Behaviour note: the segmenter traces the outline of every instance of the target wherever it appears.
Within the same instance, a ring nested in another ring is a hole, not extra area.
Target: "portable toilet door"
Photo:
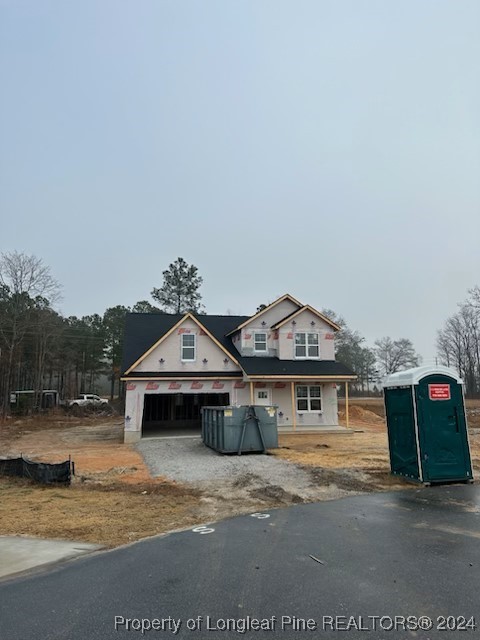
[[[414,412],[414,392],[412,387],[408,386],[398,386],[400,387],[384,388],[385,411],[387,423],[391,471],[393,475],[398,475],[417,480],[421,480],[421,466],[418,453],[418,440],[416,430],[416,420]]]
[[[416,389],[417,416],[424,482],[437,482],[453,480],[472,480],[472,473],[462,383],[459,379],[448,375],[437,373],[432,373],[420,379]]]
[[[445,367],[433,367],[424,366],[393,374],[384,381],[385,406],[389,439],[392,473],[414,478],[426,483],[450,481],[472,481],[472,472],[466,420],[462,381],[454,371]]]

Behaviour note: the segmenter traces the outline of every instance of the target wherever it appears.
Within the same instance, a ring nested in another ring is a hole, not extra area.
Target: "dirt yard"
[[[141,456],[134,446],[122,444],[123,421],[118,416],[98,419],[57,416],[13,421],[0,426],[0,457],[23,455],[37,461],[60,462],[71,456],[75,463],[76,475],[70,487],[42,486],[11,478],[0,478],[0,535],[19,534],[93,542],[112,547],[149,536],[242,513],[288,505],[300,501],[333,499],[356,493],[407,488],[415,486],[389,476],[388,450],[382,403],[380,399],[365,399],[351,403],[349,432],[345,434],[281,434],[278,449],[270,453],[308,472],[312,489],[306,498],[273,486],[245,493],[249,478],[224,492],[217,486],[199,488],[191,484],[181,484],[165,478],[152,478]],[[468,403],[470,438],[475,473],[480,474],[480,401]],[[345,420],[341,406],[340,417]]]

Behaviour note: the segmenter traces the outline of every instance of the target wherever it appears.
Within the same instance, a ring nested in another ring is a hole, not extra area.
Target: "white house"
[[[320,312],[286,294],[251,317],[186,314],[182,315],[160,314],[128,314],[126,322],[122,378],[126,383],[125,442],[135,442],[152,428],[187,427],[201,427],[201,406],[247,405],[277,405],[279,430],[311,429],[320,431],[338,424],[337,385],[343,382],[348,391],[348,382],[357,378],[350,369],[335,359],[334,339],[340,327]]]

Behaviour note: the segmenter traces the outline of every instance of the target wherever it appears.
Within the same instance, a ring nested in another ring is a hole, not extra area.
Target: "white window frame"
[[[298,414],[309,413],[316,413],[318,414],[323,413],[322,385],[318,384],[297,384],[295,392],[296,410]],[[298,389],[301,387],[307,387],[307,396],[298,398]],[[311,409],[311,400],[320,400],[320,409]],[[307,409],[298,409],[299,400],[307,400]],[[314,387],[319,387],[319,396],[312,396],[310,390]]]
[[[270,406],[272,403],[272,391],[269,387],[261,389],[256,389],[255,392],[255,404],[261,404],[260,400],[261,402],[265,401],[265,404],[261,406]],[[265,394],[264,398],[259,398],[260,394]]]
[[[267,353],[268,349],[268,336],[267,332],[261,331],[263,332],[254,332],[254,352],[259,353]],[[265,340],[260,342],[265,343],[265,349],[257,349],[256,345],[257,343],[257,335],[261,335],[265,336]]]
[[[187,334],[181,334],[181,362],[192,362],[196,361],[196,335],[191,333]],[[184,358],[184,349],[193,349],[193,358]],[[184,345],[184,338],[193,336],[193,345]]]
[[[320,343],[319,334],[316,332],[296,332],[294,335],[294,342],[293,346],[294,350],[294,359],[320,359]],[[297,356],[297,346],[305,346],[305,356]],[[297,345],[296,337],[300,335],[305,336],[305,345]],[[317,347],[317,355],[309,355],[309,347]],[[317,340],[317,344],[309,344],[309,336],[316,336]]]

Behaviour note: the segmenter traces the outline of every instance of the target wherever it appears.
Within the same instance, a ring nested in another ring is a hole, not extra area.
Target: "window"
[[[267,334],[265,333],[255,333],[254,338],[254,351],[259,352],[266,352],[267,350]]]
[[[300,385],[296,387],[297,412],[322,412],[321,397],[321,388],[318,384],[314,386]]]
[[[319,358],[319,341],[317,333],[295,333],[295,358]]]
[[[181,353],[181,361],[195,361],[195,334],[182,334]]]

